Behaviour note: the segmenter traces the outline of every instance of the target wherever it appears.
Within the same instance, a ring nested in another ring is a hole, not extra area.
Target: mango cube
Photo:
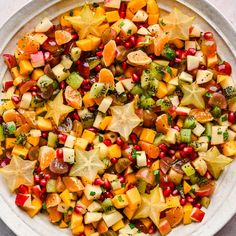
[[[37,124],[40,130],[43,131],[49,131],[53,130],[52,122],[48,119],[46,119],[42,117],[39,116],[37,120]]]
[[[42,203],[40,199],[38,198],[34,198],[31,203],[31,207],[32,206],[28,211],[27,209],[27,212],[30,217],[34,217],[41,209],[42,207]]]
[[[118,158],[122,156],[120,155],[122,155],[120,146],[116,144],[111,145],[108,149],[108,156],[110,159],[114,158]]]
[[[95,135],[97,135],[93,132],[86,129],[83,131],[83,133],[81,137],[82,138],[88,141],[88,143],[92,143],[95,138]]]
[[[18,156],[26,157],[28,153],[29,150],[23,146],[19,145],[15,145],[12,151],[12,154]]]
[[[128,207],[131,209],[136,209],[140,206],[141,202],[141,197],[139,192],[137,188],[135,187],[130,189],[126,192],[126,193],[128,201]]]
[[[187,203],[183,208],[184,211],[183,222],[184,225],[189,224],[192,222],[191,217],[190,217],[192,212],[193,206],[189,203]]]
[[[87,142],[89,141],[83,138],[77,138],[75,142],[75,143],[74,147],[78,147],[80,149],[85,150],[87,147],[89,142]]]
[[[144,128],[142,131],[141,135],[140,136],[140,140],[150,143],[153,143],[156,135],[156,131],[152,130],[153,129]]]
[[[114,205],[117,209],[126,208],[124,207],[128,206],[128,200],[126,194],[118,194],[120,195],[116,195],[112,200],[112,201]]]
[[[123,212],[129,220],[131,220],[135,214],[135,213],[137,209],[131,209],[128,207],[126,207]]]
[[[111,23],[114,22],[118,21],[120,18],[119,13],[116,9],[115,11],[112,11],[106,12],[106,16],[107,22]]]
[[[70,193],[68,189],[65,189],[60,195],[60,197],[64,203],[68,206],[70,206],[71,202],[71,197]]]
[[[29,60],[22,60],[19,62],[20,74],[23,75],[27,75],[31,74],[31,73],[33,70],[34,69],[32,65]]]
[[[38,80],[40,77],[44,75],[44,71],[41,69],[35,69],[32,74],[31,78],[34,80]]]

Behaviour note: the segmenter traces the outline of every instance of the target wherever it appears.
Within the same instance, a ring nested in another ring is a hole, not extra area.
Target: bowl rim
[[[220,30],[224,37],[223,38],[227,44],[230,50],[236,59],[236,40],[234,40],[236,37],[236,31],[231,22],[227,20],[219,10],[209,2],[206,0],[200,0],[192,2],[192,0],[175,0],[178,2],[190,8],[199,14],[203,13],[207,17],[206,21],[211,25],[217,26],[218,25],[225,25]],[[19,29],[24,26],[24,24],[32,18],[26,17],[19,23],[19,27],[14,26],[16,21],[17,23],[17,19],[22,19],[22,16],[30,16],[33,8],[36,15],[53,5],[64,0],[31,0],[31,1],[18,10],[17,12],[10,17],[0,29],[0,53],[2,53],[7,44]],[[17,235],[32,236],[40,236],[36,231],[21,218],[15,214],[13,209],[4,200],[0,194],[0,202],[1,208],[0,213],[0,217],[5,224]],[[222,219],[219,224],[214,226],[214,232],[211,230],[212,235],[216,233],[233,217],[236,212],[236,204],[233,204]],[[11,32],[8,37],[5,37],[5,32]],[[93,0],[89,0],[86,2],[93,2]],[[228,198],[232,197],[231,193]]]

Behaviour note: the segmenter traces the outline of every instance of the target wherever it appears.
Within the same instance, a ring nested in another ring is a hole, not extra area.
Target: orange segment
[[[117,49],[116,44],[114,40],[110,40],[105,46],[103,52],[103,57],[104,63],[106,67],[110,66],[114,61],[116,56]]]
[[[55,39],[57,44],[60,45],[64,44],[68,42],[72,39],[72,35],[68,32],[64,30],[58,30],[56,31],[55,32]]]
[[[162,51],[163,50],[165,45],[169,40],[169,36],[164,32],[160,32],[157,37],[154,38],[154,52],[156,56],[160,56]]]
[[[55,150],[53,148],[46,146],[42,146],[41,148],[40,146],[39,154],[39,158],[40,166],[41,170],[43,170],[47,168],[55,157],[56,157]]]
[[[80,93],[76,90],[69,86],[67,86],[65,92],[65,98],[68,104],[68,105],[72,106],[72,107],[77,109],[81,109],[82,105],[82,98]]]
[[[22,54],[29,55],[34,53],[38,51],[40,47],[40,45],[37,41],[33,40],[33,36],[29,34],[28,34],[23,37],[24,38],[19,39],[17,44],[18,48]]]
[[[114,77],[111,71],[111,70],[104,68],[102,69],[101,69],[98,76],[99,76],[99,82],[105,83],[111,85],[109,86],[114,87]]]

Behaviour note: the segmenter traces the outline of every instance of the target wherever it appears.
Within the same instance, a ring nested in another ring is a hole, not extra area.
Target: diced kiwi
[[[143,90],[140,85],[136,84],[132,89],[130,92],[131,92],[131,94],[135,95],[139,95],[143,94]]]
[[[90,91],[90,98],[97,98],[101,97],[106,96],[106,95],[108,91],[108,86],[107,88],[106,84],[98,82],[97,82],[93,84]]]
[[[155,139],[153,144],[157,146],[162,143],[164,143],[165,135],[161,133],[158,133]]]
[[[4,129],[3,125],[0,125],[0,142],[4,141],[5,139]]]
[[[172,106],[172,104],[170,100],[168,99],[159,99],[156,103],[157,106],[160,106],[161,110],[161,111],[165,111],[169,110]]]
[[[192,116],[187,116],[189,117],[185,117],[187,118],[185,119],[183,127],[187,129],[194,129],[195,128],[197,123],[195,118]]]
[[[101,205],[104,212],[107,213],[111,213],[115,211],[115,209],[111,199],[109,198],[108,198],[104,200]]]
[[[66,80],[66,81],[70,87],[71,86],[74,90],[75,89],[81,88],[80,87],[84,79],[76,72],[72,72],[68,77]]]
[[[48,137],[48,139],[47,146],[52,147],[56,147],[57,139],[58,141],[58,136],[52,132],[49,132]]]
[[[33,96],[31,102],[30,106],[34,108],[41,107],[43,107],[45,103],[45,99],[44,101],[41,97],[37,96]]]
[[[41,89],[45,89],[51,84],[53,84],[53,79],[52,79],[46,75],[42,75],[44,76],[41,76],[37,82],[37,86]]]
[[[152,98],[151,97],[147,98],[141,99],[140,106],[145,109],[150,109],[155,106],[155,100]]]
[[[92,127],[95,119],[95,115],[92,113],[87,109],[84,109],[80,111],[79,114],[83,128],[87,128]]]
[[[96,66],[100,64],[101,60],[97,57],[89,57],[91,58],[87,58],[86,60],[89,65],[90,70],[94,69]]]
[[[217,106],[214,106],[214,107],[211,112],[211,114],[212,114],[214,118],[219,118],[221,115],[221,108]]]
[[[141,77],[141,86],[143,89],[147,89],[150,81],[150,70],[143,70]]]
[[[162,80],[164,76],[164,66],[160,64],[153,62],[150,65],[150,78],[153,78],[158,80]]]
[[[143,180],[142,179],[138,179],[137,184],[136,182],[136,186],[140,194],[144,194],[146,190],[147,183]]]
[[[181,140],[183,143],[190,143],[191,139],[191,129],[188,129],[182,128],[180,132]]]
[[[168,44],[166,45],[165,46],[162,52],[161,53],[162,56],[171,61],[176,58],[176,55],[175,50],[173,50]]]
[[[232,86],[229,86],[223,89],[224,93],[227,98],[232,98],[236,96],[236,88]]]

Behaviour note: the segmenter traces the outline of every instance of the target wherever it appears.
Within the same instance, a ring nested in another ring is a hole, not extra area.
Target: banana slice
[[[131,52],[127,55],[128,61],[129,64],[135,66],[146,65],[151,63],[152,61],[152,60],[146,53],[141,50],[136,50],[138,51]]]

